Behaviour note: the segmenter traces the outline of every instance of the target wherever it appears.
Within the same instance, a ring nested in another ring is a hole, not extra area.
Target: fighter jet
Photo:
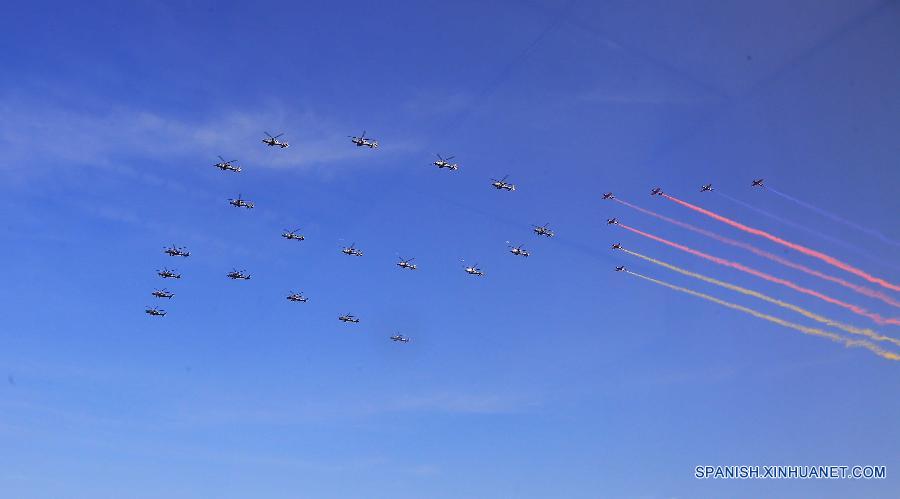
[[[177,256],[186,257],[190,256],[190,252],[186,251],[184,247],[177,247],[173,245],[168,248],[164,248],[164,253],[170,256]]]
[[[172,293],[165,289],[161,289],[163,290],[155,290],[155,291],[151,293],[154,297],[159,298],[164,298],[171,299],[174,295],[174,293]]]
[[[612,219],[608,219],[607,222],[608,225],[618,224],[618,220],[615,218],[610,218]]]
[[[610,247],[613,249],[620,249],[621,247],[620,243],[615,243]]]
[[[617,271],[624,271],[626,270],[625,266],[618,266],[614,269]]]
[[[756,179],[752,181],[752,187],[764,187],[764,179],[760,178],[761,179]]]
[[[148,307],[144,312],[152,316],[161,316],[159,317],[165,316],[167,312],[165,310],[154,308],[156,307]]]
[[[651,194],[652,195],[657,195],[662,196],[663,194],[663,192],[660,187],[656,187],[652,189]]]
[[[395,342],[398,342],[407,343],[411,340],[409,338],[402,335],[398,333],[398,334],[391,336],[390,339]]]
[[[339,320],[346,323],[359,323],[360,321],[359,319],[352,315],[347,314],[339,316]]]
[[[706,184],[701,187],[700,191],[703,192],[709,191],[713,191],[713,187],[712,184]]]
[[[611,199],[615,199],[615,197],[612,192],[608,192],[604,194],[603,195],[603,199],[606,200]]]

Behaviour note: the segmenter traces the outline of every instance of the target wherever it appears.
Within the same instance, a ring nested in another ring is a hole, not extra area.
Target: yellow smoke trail
[[[683,269],[659,260],[622,248],[618,248],[626,253],[685,275],[741,293],[776,305],[793,311],[820,323],[838,328],[852,334],[862,335],[877,341],[885,341],[900,346],[900,340],[880,334],[870,329],[857,327],[829,319],[792,304],[773,298],[764,294]]]
[[[823,337],[842,344],[847,347],[863,347],[881,357],[889,360],[900,361],[900,355],[886,350],[866,340],[855,340],[822,330],[793,323],[729,302],[686,288],[675,285],[626,270],[627,273],[662,286],[707,300],[735,310],[743,312],[788,328],[794,329],[803,333],[815,336]]]

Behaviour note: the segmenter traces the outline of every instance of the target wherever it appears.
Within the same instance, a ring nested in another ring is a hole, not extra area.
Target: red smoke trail
[[[762,237],[828,263],[845,271],[856,275],[871,282],[895,291],[900,291],[900,286],[895,285],[880,278],[875,277],[861,270],[840,261],[828,255],[782,239],[772,235],[764,231],[747,226],[702,208],[673,197],[667,194],[662,194],[662,196],[681,205],[739,229],[748,233]]]
[[[721,265],[731,267],[766,280],[786,286],[796,291],[816,297],[827,302],[847,309],[857,314],[868,318],[881,325],[889,324],[894,325],[900,325],[900,319],[894,318],[885,318],[876,313],[870,312],[858,306],[846,303],[810,289],[798,285],[790,281],[773,276],[732,261],[712,256],[707,254],[647,233],[620,223],[618,225],[628,230],[643,236]]]
[[[739,247],[762,257],[819,278],[833,282],[869,297],[878,299],[890,305],[900,308],[900,302],[876,290],[853,284],[835,276],[828,275],[755,247],[749,244],[734,240],[680,221],[662,215],[652,211],[632,204],[615,197],[614,201],[641,212],[683,228],[732,246]]]

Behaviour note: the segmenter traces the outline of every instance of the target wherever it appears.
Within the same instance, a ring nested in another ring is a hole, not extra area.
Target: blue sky
[[[616,264],[798,322],[800,317],[609,251],[616,240],[633,250],[780,298],[841,321],[873,327],[845,311],[742,274],[714,266],[602,223],[612,215],[643,230],[773,273],[891,316],[893,309],[599,199],[604,192],[777,253],[784,251],[646,194],[655,184],[684,199],[830,254],[894,282],[900,280],[897,248],[748,185],[752,177],[900,240],[900,143],[895,139],[900,122],[899,9],[896,2],[605,2],[528,0],[521,2],[309,2],[302,5],[211,2],[21,2],[6,7],[0,26],[0,171],[0,243],[4,249],[0,369],[0,489],[9,497],[890,497],[897,489],[900,377],[894,363],[740,314],[612,271]],[[889,467],[886,481],[697,481],[692,467],[707,464],[877,464]],[[799,230],[697,189],[707,181],[722,192],[809,229]],[[177,293],[162,320],[142,314],[161,283]],[[345,137],[365,130],[382,144],[378,150],[358,150]],[[260,143],[264,130],[284,133],[292,147],[275,151]],[[239,160],[245,171],[235,176],[212,168],[218,154]],[[456,154],[458,173],[428,166],[435,153]],[[508,174],[519,189],[511,194],[490,189],[490,178]],[[185,274],[181,282],[160,283],[154,271],[168,264]],[[191,249],[192,257],[175,261],[160,251],[173,242]],[[258,204],[253,211],[233,209],[226,202],[239,193]],[[536,238],[529,227],[549,221],[558,238]],[[248,282],[231,282],[223,275],[236,266],[254,274]],[[299,243],[278,237],[283,228],[301,227],[307,239]],[[507,240],[531,250],[527,261],[507,253]],[[419,272],[400,271],[396,256],[415,257]],[[290,290],[303,291],[311,301],[294,305],[283,298]],[[352,241],[366,254],[353,260],[338,251]],[[465,275],[463,260],[488,272],[483,280]],[[386,339],[397,331],[414,339],[403,346]],[[336,321],[343,312],[361,317],[358,326]],[[837,273],[816,261],[785,254],[817,269]]]

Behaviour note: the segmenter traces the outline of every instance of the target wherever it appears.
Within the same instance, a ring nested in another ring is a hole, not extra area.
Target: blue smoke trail
[[[789,195],[781,192],[769,186],[765,186],[766,189],[786,199],[822,215],[832,220],[862,231],[887,243],[896,246],[900,246],[900,242],[894,241],[876,230],[863,227],[853,222],[844,219],[832,213]]]
[[[764,210],[717,190],[713,192],[731,201],[748,209],[780,223],[813,235],[837,245],[880,264],[886,266],[896,269],[900,269],[900,266],[882,259],[850,244],[843,240],[827,235],[795,222],[783,218],[779,216]]]

